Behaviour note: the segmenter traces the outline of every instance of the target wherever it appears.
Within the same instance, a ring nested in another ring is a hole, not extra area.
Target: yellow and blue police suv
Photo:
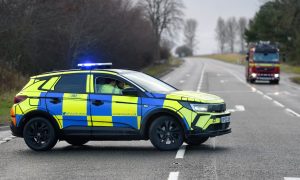
[[[136,71],[106,68],[109,64],[101,64],[79,64],[80,68],[76,70],[59,71],[47,73],[31,77],[29,81],[21,91],[14,97],[14,104],[11,110],[11,128],[13,135],[24,138],[26,144],[33,150],[42,151],[51,149],[60,140],[64,140],[72,145],[79,146],[93,140],[150,140],[154,146],[160,150],[176,150],[185,142],[191,145],[198,145],[205,142],[208,138],[230,133],[230,113],[226,111],[226,105],[222,99],[214,95],[189,91],[181,91],[157,79],[143,73]]]

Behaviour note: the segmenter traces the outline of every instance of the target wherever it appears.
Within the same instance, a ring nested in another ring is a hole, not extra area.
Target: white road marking
[[[235,112],[235,109],[227,109],[228,112]]]
[[[2,141],[9,141],[13,139],[11,137],[7,137],[2,139],[4,140]]]
[[[178,82],[183,83],[185,82],[185,80],[181,80]]]
[[[284,180],[300,180],[300,178],[296,177],[284,177]]]
[[[212,144],[214,150],[216,146],[216,137],[211,137],[210,140],[211,138],[211,142]]]
[[[0,144],[7,142],[5,141],[4,141],[0,140]]]
[[[237,111],[245,111],[245,107],[242,105],[236,105],[235,107]]]
[[[263,95],[263,92],[258,90],[256,92],[261,95]]]
[[[167,81],[171,78],[169,77],[165,79],[162,81]]]
[[[263,97],[266,99],[271,100],[273,99],[269,96],[265,95]]]
[[[184,157],[184,156],[186,149],[186,145],[182,145],[178,151],[177,152],[175,159],[183,159]]]
[[[190,74],[186,74],[187,77],[190,77]]]
[[[200,92],[203,80],[203,78],[205,70],[205,64],[203,64],[201,75],[197,88],[197,92]]]
[[[220,80],[221,84],[222,83],[226,82],[224,80]]]
[[[300,114],[299,114],[292,110],[288,108],[284,109],[291,114],[297,117],[300,117]]]
[[[251,88],[252,92],[256,92],[257,90],[257,89],[251,86]]]
[[[169,180],[177,180],[179,175],[179,172],[170,172],[168,179]]]
[[[284,105],[279,102],[275,100],[273,100],[274,104],[276,104],[278,106],[283,107],[281,108],[286,107]]]

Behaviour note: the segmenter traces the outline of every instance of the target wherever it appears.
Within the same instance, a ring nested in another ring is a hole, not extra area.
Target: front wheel
[[[154,120],[150,127],[149,134],[150,140],[153,145],[158,149],[163,151],[170,150],[177,150],[182,145],[183,141],[183,130],[179,122],[176,121],[173,117],[169,116],[163,116]]]
[[[202,144],[208,140],[210,138],[208,137],[203,137],[199,138],[190,138],[185,140],[185,142],[189,145],[196,146]]]
[[[54,147],[57,142],[58,139],[54,128],[52,124],[46,119],[42,117],[35,117],[37,118],[30,119],[26,124],[23,131],[23,135],[25,142],[28,146],[30,148],[36,151],[44,151],[49,150]]]

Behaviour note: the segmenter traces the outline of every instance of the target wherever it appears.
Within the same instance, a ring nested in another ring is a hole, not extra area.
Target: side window
[[[122,81],[111,78],[102,77],[96,76],[95,79],[95,93],[107,94],[111,94],[122,95],[122,90],[127,89],[125,88],[130,88],[131,86]]]
[[[86,93],[86,74],[72,74],[68,75],[63,75],[56,84],[54,88],[54,91],[68,93]]]

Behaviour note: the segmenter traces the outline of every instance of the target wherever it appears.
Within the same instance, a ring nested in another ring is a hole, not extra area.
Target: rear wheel
[[[208,140],[210,138],[208,137],[202,137],[200,138],[190,138],[185,140],[185,142],[189,145],[195,146],[198,145],[202,144]]]
[[[66,138],[65,141],[74,146],[81,146],[87,143],[89,140],[84,138]]]
[[[28,123],[26,123],[26,124],[23,131],[23,135],[25,142],[28,146],[30,148],[36,151],[44,151],[49,150],[54,147],[58,140],[57,135],[53,126],[48,120],[42,117],[35,117],[37,118],[30,119]]]
[[[165,151],[166,150],[175,150],[179,149],[183,142],[183,130],[179,122],[176,121],[173,117],[169,116],[163,116],[154,120],[150,127],[149,134],[150,140],[151,142],[157,149]]]

